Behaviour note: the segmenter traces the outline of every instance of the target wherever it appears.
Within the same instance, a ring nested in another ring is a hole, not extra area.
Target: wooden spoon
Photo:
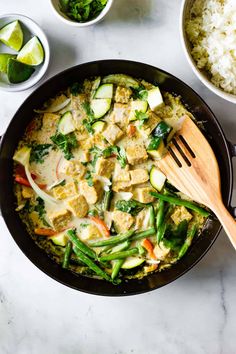
[[[213,151],[206,139],[191,118],[190,119],[187,115],[183,117],[183,123],[181,128],[170,144],[168,152],[164,158],[160,160],[157,164],[161,171],[165,174],[172,185],[195,201],[204,205],[213,211],[218,218],[225,230],[231,242],[236,250],[236,222],[225,207],[222,200],[221,191],[220,173],[217,161]]]

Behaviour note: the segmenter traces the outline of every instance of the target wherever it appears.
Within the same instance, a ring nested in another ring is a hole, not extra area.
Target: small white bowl
[[[92,20],[84,22],[78,22],[69,18],[69,17],[60,10],[60,0],[50,0],[50,2],[54,11],[54,12],[58,18],[59,18],[65,23],[75,27],[79,27],[81,28],[96,24],[97,23],[101,21],[106,15],[109,11],[113,3],[113,0],[108,0],[108,1],[105,7],[97,17]]]
[[[192,7],[195,0],[183,0],[181,8],[180,17],[180,33],[182,45],[187,59],[192,69],[195,74],[202,82],[206,87],[217,95],[226,100],[232,103],[236,103],[236,95],[235,95],[228,93],[217,87],[211,82],[204,71],[201,71],[197,66],[191,54],[191,45],[187,37],[186,31],[185,30],[185,26],[186,22],[190,17],[190,12]]]
[[[5,15],[0,15],[0,29],[7,24],[16,20],[19,20],[24,34],[24,39],[23,46],[31,37],[36,36],[38,37],[43,47],[44,51],[44,61],[41,65],[35,66],[35,71],[29,79],[21,83],[16,84],[12,84],[4,80],[0,80],[0,90],[4,90],[6,91],[13,92],[22,91],[28,89],[33,86],[40,81],[45,74],[49,64],[50,58],[50,49],[48,41],[46,36],[42,29],[39,26],[39,25],[29,18],[20,14],[9,14]],[[0,53],[7,53],[18,54],[10,48],[6,46],[0,41]]]

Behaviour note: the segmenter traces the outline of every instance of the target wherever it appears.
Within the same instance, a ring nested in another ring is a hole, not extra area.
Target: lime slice
[[[8,59],[13,58],[17,57],[16,56],[16,55],[5,53],[0,53],[0,72],[8,73],[7,72],[7,67]]]
[[[4,44],[13,49],[16,51],[19,51],[22,46],[23,42],[23,34],[20,23],[16,19],[16,21],[10,23],[6,25],[2,28],[0,30],[0,39]]]
[[[38,65],[42,63],[44,59],[44,51],[42,46],[40,42],[36,36],[35,36],[27,42],[24,46],[19,53],[17,57],[17,60],[23,63],[30,65]]]
[[[19,83],[25,81],[32,75],[35,70],[35,69],[28,65],[19,62],[15,59],[9,58],[11,59],[8,59],[7,69],[7,73],[8,79],[10,82],[11,83]]]

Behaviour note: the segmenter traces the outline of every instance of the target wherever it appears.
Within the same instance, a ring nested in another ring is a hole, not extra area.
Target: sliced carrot
[[[30,183],[29,183],[28,179],[23,177],[19,175],[16,175],[15,177],[15,181],[20,184],[28,187],[32,188]],[[44,184],[38,184],[38,183],[36,184],[40,187],[38,188],[45,189],[46,187],[46,185]]]
[[[136,127],[132,124],[130,124],[127,129],[127,134],[129,137],[133,137],[135,135],[136,131]]]
[[[31,186],[29,182],[26,178],[19,176],[21,175],[16,175],[15,177],[15,181],[20,184],[28,187],[32,187]]]
[[[59,233],[60,232],[51,229],[41,228],[35,228],[34,231],[35,234],[43,236],[53,236]]]
[[[20,165],[17,165],[15,169],[15,174],[20,176],[26,179],[27,179],[27,176],[26,175],[24,166]],[[31,176],[33,180],[37,179],[37,175],[36,175],[33,173],[31,173]]]
[[[99,225],[102,229],[104,233],[105,236],[108,237],[110,236],[110,231],[105,222],[99,218],[98,217],[90,216],[89,218]]]
[[[142,242],[141,244],[147,251],[149,255],[152,259],[157,259],[157,258],[153,250],[154,250],[154,247],[150,240],[149,241],[146,237]]]

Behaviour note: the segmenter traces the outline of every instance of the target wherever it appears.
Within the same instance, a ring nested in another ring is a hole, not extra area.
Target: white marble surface
[[[11,237],[2,219],[0,219],[1,246],[0,251],[0,354],[171,354],[236,354],[236,348],[236,294],[236,254],[223,232],[207,255],[196,267],[180,279],[166,287],[148,294],[124,298],[106,298],[87,295],[67,288],[52,280],[36,268],[20,251]],[[9,13],[20,13],[30,16],[42,26],[47,33],[51,44],[52,59],[47,77],[51,76],[65,68],[86,61],[109,58],[121,58],[137,60],[155,65],[173,73],[192,86],[206,101],[214,111],[222,125],[228,138],[236,142],[235,106],[222,100],[211,93],[195,78],[182,52],[178,31],[178,17],[181,0],[114,0],[114,7],[104,22],[94,27],[83,29],[76,29],[62,24],[53,14],[48,0],[35,1],[29,0],[0,0],[0,14]],[[31,91],[13,94],[0,92],[0,135],[4,132],[13,114]]]

